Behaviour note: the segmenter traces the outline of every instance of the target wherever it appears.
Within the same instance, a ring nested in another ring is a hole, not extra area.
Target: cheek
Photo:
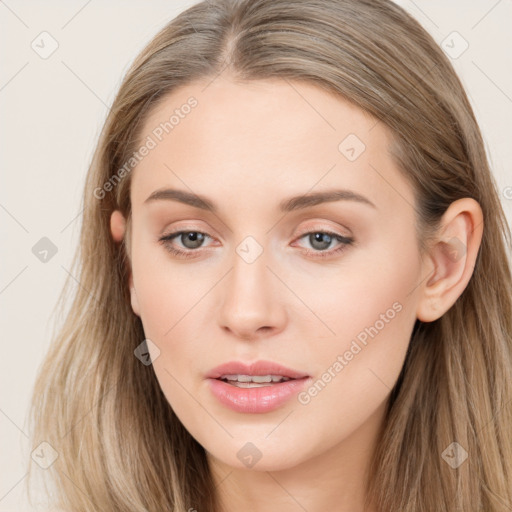
[[[412,242],[408,244],[399,241],[412,239],[410,233],[404,232],[393,238],[377,238],[366,246],[347,253],[336,265],[310,265],[299,272],[290,265],[290,270],[283,271],[283,279],[294,292],[307,305],[307,309],[301,306],[302,322],[309,321],[311,328],[316,327],[316,339],[325,339],[326,346],[336,345],[340,350],[350,340],[358,336],[363,342],[369,335],[366,330],[376,326],[380,334],[385,331],[390,333],[395,330],[397,335],[406,327],[413,324],[415,319],[415,297],[413,293],[420,281],[421,263],[416,245]]]
[[[194,420],[190,405],[190,396],[185,390],[191,388],[188,382],[190,370],[197,366],[197,361],[201,361],[201,354],[204,350],[200,343],[201,339],[194,342],[193,324],[201,308],[193,305],[198,304],[207,287],[197,286],[190,273],[171,265],[167,262],[148,259],[148,251],[140,251],[139,255],[135,253],[132,261],[133,279],[140,309],[140,316],[146,338],[151,340],[158,348],[158,356],[152,359],[152,366],[160,386],[167,400],[183,422],[189,426]]]
[[[396,302],[391,308],[376,308],[377,315],[362,314],[357,318],[344,318],[345,322],[341,320],[336,325],[342,334],[345,327],[355,335],[340,335],[331,346],[322,343],[315,351],[308,354],[309,358],[317,362],[315,366],[316,372],[311,386],[298,396],[298,401],[303,409],[302,420],[312,429],[316,428],[320,417],[323,424],[330,426],[325,433],[326,439],[318,442],[327,444],[335,439],[344,439],[361,427],[375,411],[383,405],[396,382],[402,368],[414,323],[414,310]]]
[[[307,346],[305,356],[311,361],[315,361],[314,369],[316,378],[312,386],[299,397],[299,402],[309,411],[306,418],[316,418],[320,415],[340,428],[353,428],[366,420],[369,414],[378,408],[388,396],[398,377],[403,364],[416,318],[415,297],[413,291],[419,279],[420,264],[413,243],[407,250],[393,251],[391,244],[372,255],[359,258],[357,264],[350,265],[350,272],[342,272],[343,277],[323,294],[315,299],[313,305],[322,317],[323,322],[335,333],[322,339],[317,338],[314,350]],[[346,414],[350,414],[350,423],[341,418]],[[303,290],[310,297],[314,297],[311,291]]]
[[[180,318],[184,317],[193,303],[197,301],[198,290],[191,285],[190,276],[187,280],[181,273],[170,274],[165,272],[165,268],[146,265],[140,271],[133,265],[134,285],[140,309],[140,315],[147,338],[152,336],[158,339],[162,339],[171,331]]]
[[[143,324],[146,337],[157,340],[165,340],[173,331],[176,324],[186,317],[187,313],[200,299],[207,289],[207,282],[202,283],[194,278],[194,274],[186,264],[172,262],[164,247],[155,242],[151,241],[147,235],[139,235],[135,231],[133,241],[132,262],[133,283],[140,310],[140,316]]]

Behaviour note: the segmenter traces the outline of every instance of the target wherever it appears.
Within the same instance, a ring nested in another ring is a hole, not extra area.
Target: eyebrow
[[[338,189],[319,192],[309,193],[299,196],[289,198],[280,202],[279,209],[284,212],[289,212],[310,207],[327,202],[332,202],[342,200],[352,201],[367,205],[377,209],[374,203],[364,196],[349,190]],[[214,203],[205,197],[200,195],[177,189],[160,189],[153,192],[145,201],[145,203],[161,200],[173,200],[201,209],[216,213],[218,210]]]

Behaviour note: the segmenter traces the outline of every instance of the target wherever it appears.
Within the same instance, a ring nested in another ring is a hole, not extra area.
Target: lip
[[[276,363],[267,361],[260,361],[250,364],[233,361],[221,365],[213,369],[207,376],[209,387],[213,395],[218,399],[220,403],[234,411],[242,413],[263,413],[272,411],[282,406],[293,396],[302,390],[311,377],[307,374],[288,368]],[[255,375],[278,375],[292,379],[284,382],[275,383],[260,387],[246,388],[240,388],[218,379],[223,375],[232,375],[232,374]]]
[[[211,370],[206,377],[210,379],[217,379],[223,375],[229,375],[238,374],[255,376],[253,375],[278,375],[294,379],[301,379],[309,376],[306,374],[286,367],[274,362],[261,360],[250,364],[237,361],[231,361],[220,365]]]

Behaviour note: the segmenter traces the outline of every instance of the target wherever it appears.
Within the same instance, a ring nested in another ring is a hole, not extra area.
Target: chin
[[[273,441],[277,441],[277,445],[266,440],[256,441],[249,441],[246,436],[243,441],[237,441],[233,439],[225,445],[216,444],[213,451],[208,450],[209,454],[222,463],[236,469],[261,472],[266,471],[280,471],[290,469],[304,462],[307,458],[305,454],[297,452],[297,443],[284,444],[277,438]],[[226,457],[228,454],[233,456]]]

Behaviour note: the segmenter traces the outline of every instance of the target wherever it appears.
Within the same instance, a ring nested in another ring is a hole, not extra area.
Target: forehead
[[[272,195],[278,203],[283,197],[329,187],[348,188],[364,194],[376,203],[383,200],[396,200],[397,193],[412,199],[411,191],[397,171],[389,153],[391,135],[388,129],[365,112],[342,98],[308,83],[279,80],[262,80],[240,83],[222,76],[212,81],[195,82],[182,87],[165,96],[146,119],[139,138],[141,144],[151,139],[153,147],[134,169],[132,179],[132,204],[141,203],[156,189],[167,186],[215,196],[234,198],[239,194],[248,194],[255,199],[266,200]]]

